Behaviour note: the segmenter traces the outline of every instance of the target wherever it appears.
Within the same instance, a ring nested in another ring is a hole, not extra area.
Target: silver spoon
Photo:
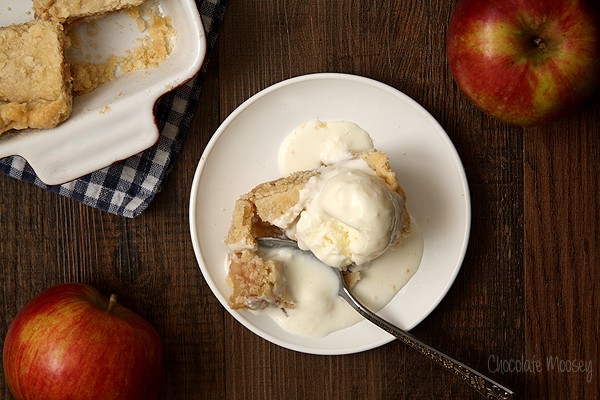
[[[340,282],[338,294],[346,301],[363,317],[380,328],[384,330],[412,348],[449,370],[459,377],[467,384],[483,396],[489,399],[500,399],[505,400],[513,398],[513,392],[490,378],[447,355],[423,343],[412,335],[380,317],[366,308],[356,299],[347,286],[340,269],[332,267],[336,274]],[[301,251],[298,247],[296,242],[289,239],[270,237],[256,238],[259,245],[272,248],[277,247],[286,247]]]

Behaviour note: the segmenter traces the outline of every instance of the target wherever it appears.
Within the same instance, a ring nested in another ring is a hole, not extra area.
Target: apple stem
[[[541,50],[545,50],[547,47],[548,46],[546,42],[541,38],[535,38],[533,41],[535,47]]]
[[[117,303],[117,297],[115,294],[111,294],[109,299],[109,303],[107,308],[107,312],[111,312],[114,307]]]

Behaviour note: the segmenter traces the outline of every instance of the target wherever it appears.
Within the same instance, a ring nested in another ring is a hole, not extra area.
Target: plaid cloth
[[[104,211],[129,218],[133,218],[139,215],[147,208],[161,188],[176,159],[186,135],[196,109],[208,61],[217,39],[218,29],[223,20],[226,6],[226,0],[196,0],[206,32],[207,50],[205,61],[197,76],[186,84],[162,96],[155,106],[154,111],[160,134],[157,144],[144,152],[75,180],[61,185],[45,185],[36,175],[28,163],[22,158],[17,156],[0,159],[0,172],[86,204]]]

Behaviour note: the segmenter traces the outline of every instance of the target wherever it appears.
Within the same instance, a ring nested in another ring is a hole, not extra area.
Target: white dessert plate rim
[[[322,338],[301,337],[286,332],[266,316],[249,311],[232,311],[226,302],[231,290],[226,281],[225,259],[227,250],[223,240],[228,228],[235,200],[258,183],[279,177],[277,159],[279,146],[286,135],[302,123],[313,119],[330,120],[346,120],[355,122],[371,134],[375,147],[387,153],[400,182],[407,194],[407,205],[423,234],[424,250],[421,264],[413,277],[379,314],[406,330],[410,330],[428,316],[444,297],[458,274],[466,251],[470,232],[471,208],[467,179],[459,156],[448,135],[432,116],[416,102],[398,90],[380,82],[360,76],[336,73],[319,73],[295,77],[270,86],[248,99],[228,116],[212,137],[199,161],[191,188],[189,213],[192,244],[202,275],[218,300],[233,317],[252,332],[277,345],[300,352],[325,355],[357,353],[380,346],[395,338],[365,320]]]
[[[54,129],[10,131],[0,135],[0,157],[19,156],[28,162],[42,182],[49,185],[62,184],[103,168],[146,150],[157,142],[159,135],[153,108],[158,98],[189,80],[199,71],[206,55],[207,45],[204,28],[194,0],[156,0],[160,11],[170,17],[175,33],[174,47],[170,55],[156,68],[125,74],[87,94],[74,97],[72,116]],[[109,55],[111,50],[130,43],[134,47],[139,34],[135,21],[123,15],[114,14],[93,22],[99,27],[97,41],[104,46],[88,46],[94,57],[101,59]],[[31,1],[17,0],[7,0],[0,15],[0,27],[33,19]]]

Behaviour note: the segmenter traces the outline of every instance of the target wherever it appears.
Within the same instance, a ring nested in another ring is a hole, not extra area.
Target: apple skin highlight
[[[107,299],[92,287],[75,282],[52,287],[41,293],[24,306],[10,325],[4,344],[3,362],[7,385],[17,399],[45,400],[76,399],[156,399],[162,378],[163,349],[159,336],[148,322],[133,312],[115,302],[115,298]]]
[[[600,83],[600,19],[596,0],[550,0],[542,2],[534,0],[459,0],[450,21],[447,39],[447,59],[453,76],[458,86],[471,102],[482,111],[505,123],[522,126],[541,125],[563,116],[579,107],[593,95]]]

